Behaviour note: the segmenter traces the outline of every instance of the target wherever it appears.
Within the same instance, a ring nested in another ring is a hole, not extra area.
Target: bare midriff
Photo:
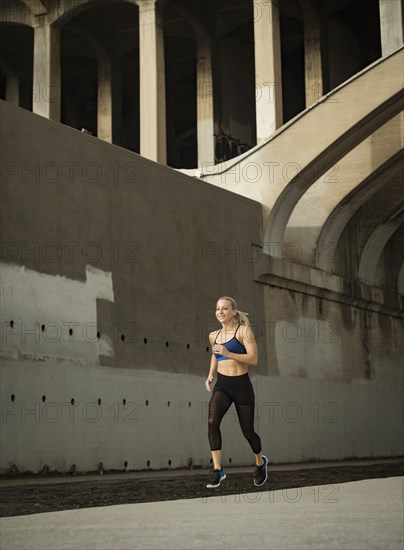
[[[233,359],[228,359],[219,361],[218,362],[217,372],[223,375],[228,376],[239,376],[244,374],[248,372],[248,366]]]

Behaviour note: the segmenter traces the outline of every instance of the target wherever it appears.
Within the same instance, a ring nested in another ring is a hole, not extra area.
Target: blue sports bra
[[[218,343],[225,347],[228,351],[232,353],[245,354],[247,353],[245,346],[236,338],[236,334],[240,324],[239,324],[232,339],[227,342],[223,343]],[[231,359],[229,357],[225,357],[220,354],[214,353],[218,361],[227,360]],[[221,330],[221,328],[215,338],[214,344],[217,344],[216,340]]]

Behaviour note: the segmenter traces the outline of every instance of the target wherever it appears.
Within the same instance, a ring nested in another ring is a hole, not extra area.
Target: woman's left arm
[[[246,354],[241,354],[230,352],[223,346],[215,344],[221,348],[215,351],[219,353],[224,357],[235,360],[239,362],[247,365],[256,366],[258,363],[258,349],[254,334],[251,327],[245,327],[243,333],[243,344],[246,349]]]

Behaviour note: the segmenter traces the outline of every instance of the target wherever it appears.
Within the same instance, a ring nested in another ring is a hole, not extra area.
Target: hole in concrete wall
[[[15,396],[13,393],[11,396],[11,401],[15,401]]]
[[[101,398],[98,398],[98,402],[97,400],[99,406],[100,404],[101,406]]]
[[[211,457],[210,462],[211,465],[213,463],[213,459]]]
[[[169,348],[169,343],[167,340],[165,344],[167,348],[168,346]]]
[[[72,406],[73,404],[74,406],[75,401],[74,398],[71,398],[71,402],[70,400]]]
[[[43,324],[42,323],[41,328],[42,332],[46,331],[45,330],[45,325]]]
[[[125,337],[122,333],[121,337],[121,341],[124,341],[125,339]]]
[[[170,460],[168,460],[168,465],[170,466],[172,461]]]
[[[209,352],[209,347],[206,347],[206,351]]]
[[[144,338],[144,343],[147,344],[147,338]]]
[[[191,406],[191,402],[189,400],[188,405],[190,408]]]
[[[100,339],[101,335],[100,331],[97,331],[97,339]]]
[[[14,322],[12,319],[10,322],[10,327],[12,328],[14,326]]]
[[[146,400],[145,405],[148,406],[149,402],[150,401]]]
[[[232,462],[232,460],[230,457],[229,459],[229,464],[233,463]]]
[[[42,402],[45,402],[46,401],[46,397],[44,394],[42,397]]]
[[[147,463],[147,467],[150,467],[150,460],[148,460]]]
[[[189,351],[190,347],[189,343],[187,343],[187,344],[187,348]]]
[[[167,404],[168,407],[170,407],[170,401],[168,401]]]
[[[126,404],[126,400],[124,397],[123,402],[124,407]]]
[[[73,330],[71,327],[69,330],[69,334],[70,336],[73,335]]]
[[[124,463],[124,467],[127,468],[128,464],[128,461],[125,461]]]

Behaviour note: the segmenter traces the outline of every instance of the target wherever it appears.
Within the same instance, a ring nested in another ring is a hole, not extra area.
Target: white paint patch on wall
[[[102,333],[100,339],[97,338],[97,298],[115,302],[112,281],[112,273],[103,271],[90,265],[86,266],[86,281],[82,282],[57,275],[49,275],[32,270],[20,265],[0,263],[1,281],[1,296],[2,356],[14,359],[22,358],[38,360],[73,360],[75,364],[98,364],[99,354],[113,356],[112,343]]]

